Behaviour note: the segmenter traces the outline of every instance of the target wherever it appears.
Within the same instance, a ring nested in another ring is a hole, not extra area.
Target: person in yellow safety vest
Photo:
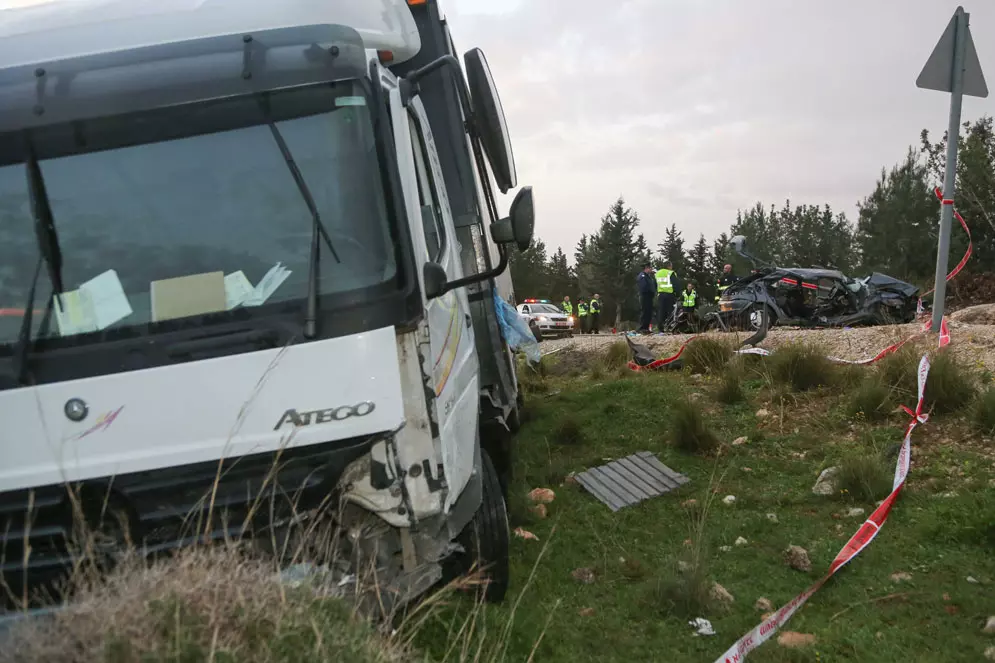
[[[671,261],[667,261],[662,268],[657,270],[655,276],[657,286],[658,298],[658,308],[657,329],[662,331],[673,312],[675,301],[675,294],[674,283],[675,275]]]
[[[588,322],[588,315],[589,309],[585,298],[581,297],[578,302],[578,325],[580,334],[586,333],[587,329],[586,329]]]
[[[601,307],[600,294],[594,294],[590,303],[590,318],[589,333],[594,334],[599,334]]]
[[[573,306],[569,296],[564,296],[563,300],[561,304],[561,309],[569,315],[573,315]]]
[[[729,264],[724,265],[722,273],[716,282],[716,289],[715,301],[718,302],[723,293],[732,285],[735,283],[736,279],[732,273],[732,266]]]
[[[682,294],[682,307],[685,313],[692,316],[697,305],[697,294],[694,283],[689,282]]]

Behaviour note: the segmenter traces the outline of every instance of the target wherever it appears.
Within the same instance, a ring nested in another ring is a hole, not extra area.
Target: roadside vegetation
[[[326,597],[313,586],[281,583],[273,565],[236,547],[193,551],[148,567],[129,564],[84,592],[77,610],[16,630],[0,652],[0,661],[143,663],[174,661],[353,661],[360,663],[667,660],[679,663],[714,659],[769,611],[785,604],[824,572],[839,549],[891,488],[897,451],[908,417],[899,406],[914,406],[915,376],[921,349],[904,349],[873,367],[848,367],[825,361],[816,348],[790,345],[769,358],[734,356],[730,347],[690,344],[684,370],[637,374],[626,369],[627,356],[615,345],[599,357],[563,351],[520,373],[530,417],[518,436],[518,464],[509,499],[512,528],[536,536],[512,538],[512,591],[500,606],[480,603],[474,578],[462,579],[393,621],[388,629],[361,620],[347,602]],[[991,611],[995,540],[995,385],[975,368],[934,352],[935,383],[930,382],[931,419],[912,436],[912,472],[889,520],[870,547],[815,596],[783,629],[815,638],[795,649],[770,641],[750,658],[776,663],[854,660],[872,663],[978,661],[995,641],[980,631]],[[653,451],[665,465],[692,478],[683,488],[614,513],[577,485],[573,474],[638,451]],[[535,488],[551,488],[556,498],[541,507],[527,497]],[[696,636],[689,620],[707,618],[717,634]],[[820,474],[831,469],[828,490],[815,491]]]

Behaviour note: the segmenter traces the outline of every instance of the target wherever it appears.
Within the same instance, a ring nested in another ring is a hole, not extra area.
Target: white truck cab
[[[514,160],[499,98],[482,52],[467,52],[465,78],[435,0],[204,0],[157,3],[144,0],[55,0],[38,6],[0,11],[0,420],[0,535],[3,580],[20,599],[6,608],[27,608],[33,588],[51,583],[84,558],[111,557],[127,542],[153,553],[195,541],[290,533],[325,518],[347,532],[345,558],[374,560],[386,588],[396,581],[408,599],[433,585],[453,559],[492,563],[490,598],[501,598],[507,583],[508,530],[503,497],[520,402],[511,354],[497,327],[493,298],[506,295],[507,245],[529,246],[534,221],[531,188],[520,189],[507,219],[498,218],[494,187],[505,193],[516,186]],[[77,550],[79,524],[101,543]]]

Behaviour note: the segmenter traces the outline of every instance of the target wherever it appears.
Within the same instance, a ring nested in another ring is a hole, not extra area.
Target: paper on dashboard
[[[279,262],[268,271],[256,286],[253,293],[242,302],[242,306],[258,306],[264,304],[289,276],[291,272]]]
[[[59,294],[55,312],[60,334],[64,336],[92,332],[105,329],[131,315],[133,311],[116,271],[111,269],[84,283],[78,289]]]
[[[224,283],[227,309],[231,310],[238,306],[243,304],[247,299],[253,295],[255,290],[251,283],[242,270],[224,276]]]

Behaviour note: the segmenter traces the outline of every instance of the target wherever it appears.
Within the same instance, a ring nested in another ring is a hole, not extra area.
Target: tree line
[[[757,259],[784,266],[821,267],[862,274],[877,270],[927,288],[932,282],[935,268],[940,204],[933,190],[941,186],[945,169],[946,133],[936,141],[923,129],[917,144],[911,145],[901,162],[883,169],[871,193],[859,202],[856,221],[852,221],[842,212],[836,212],[828,205],[793,204],[789,199],[779,206],[758,202],[749,209],[739,210],[729,229],[710,242],[703,234],[687,239],[674,223],[667,227],[663,241],[651,249],[640,229],[640,216],[621,197],[610,205],[595,231],[582,235],[574,249],[572,266],[561,246],[551,253],[538,236],[528,250],[511,254],[510,268],[517,298],[548,298],[558,303],[564,295],[589,297],[598,292],[604,301],[606,322],[637,319],[639,310],[634,281],[643,264],[649,261],[656,267],[669,260],[683,282],[694,281],[701,297],[710,302],[715,293],[714,280],[725,263],[737,264],[728,240],[737,235],[744,236]],[[965,123],[958,147],[956,208],[970,224],[975,250],[966,277],[992,281],[985,292],[995,292],[995,279],[989,267],[995,259],[995,128],[990,115]],[[951,268],[965,251],[968,239],[955,220],[951,238]]]

